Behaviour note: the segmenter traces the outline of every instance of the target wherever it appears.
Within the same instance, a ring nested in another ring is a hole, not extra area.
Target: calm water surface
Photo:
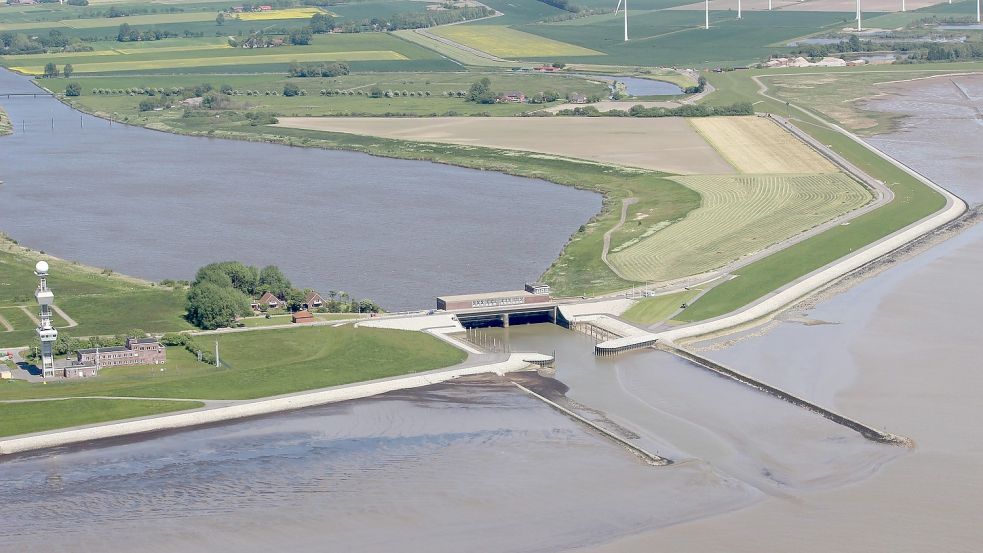
[[[191,278],[199,265],[232,258],[256,265],[278,264],[298,286],[347,291],[355,297],[371,297],[391,310],[428,307],[435,295],[522,287],[522,282],[536,279],[560,252],[568,237],[600,208],[600,195],[539,181],[430,163],[379,158],[361,154],[175,135],[120,125],[81,115],[51,98],[0,98],[17,129],[14,135],[0,138],[0,229],[25,245],[62,257],[153,280]],[[0,69],[0,92],[37,91],[28,80]]]

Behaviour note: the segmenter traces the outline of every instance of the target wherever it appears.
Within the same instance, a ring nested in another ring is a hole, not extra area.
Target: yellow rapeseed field
[[[278,10],[245,12],[237,15],[238,18],[244,21],[258,21],[269,20],[292,19],[308,19],[317,13],[327,13],[317,8],[309,7],[311,8],[291,8]]]
[[[761,117],[750,116],[748,117],[727,117],[693,118],[689,121],[720,154],[742,173],[753,174],[774,174],[833,173],[838,171],[832,163],[772,121]]]
[[[498,57],[511,58],[558,56],[604,56],[604,53],[520,31],[505,26],[487,25],[451,25],[438,27],[431,30],[433,34]]]

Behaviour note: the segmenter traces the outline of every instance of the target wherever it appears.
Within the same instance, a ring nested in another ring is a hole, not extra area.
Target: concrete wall
[[[373,396],[392,391],[425,386],[447,381],[462,376],[486,373],[502,374],[529,368],[529,363],[523,360],[523,353],[510,354],[506,361],[484,365],[448,369],[336,387],[328,389],[241,403],[234,405],[114,423],[27,435],[0,440],[0,455],[9,454],[88,441],[206,424]]]

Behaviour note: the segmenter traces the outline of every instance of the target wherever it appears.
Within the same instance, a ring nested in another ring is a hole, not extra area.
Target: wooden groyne
[[[817,414],[835,423],[848,428],[857,432],[867,439],[875,442],[892,444],[907,447],[914,447],[913,441],[909,438],[881,431],[852,419],[834,412],[744,374],[729,368],[721,364],[674,345],[659,343],[659,348],[715,373]]]

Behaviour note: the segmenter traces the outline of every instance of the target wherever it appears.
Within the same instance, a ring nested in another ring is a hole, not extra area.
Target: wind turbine
[[[862,31],[862,15],[861,4],[860,0],[857,0],[857,10],[856,14],[857,26],[857,30],[858,32]]]
[[[709,30],[709,0],[705,0],[705,29]]]
[[[742,19],[742,13],[741,4],[741,0],[738,0],[738,6],[737,15],[737,19]]]
[[[628,42],[629,38],[628,31],[628,15],[627,0],[619,0],[615,12],[616,15],[621,8],[622,4],[624,4],[624,41]]]

